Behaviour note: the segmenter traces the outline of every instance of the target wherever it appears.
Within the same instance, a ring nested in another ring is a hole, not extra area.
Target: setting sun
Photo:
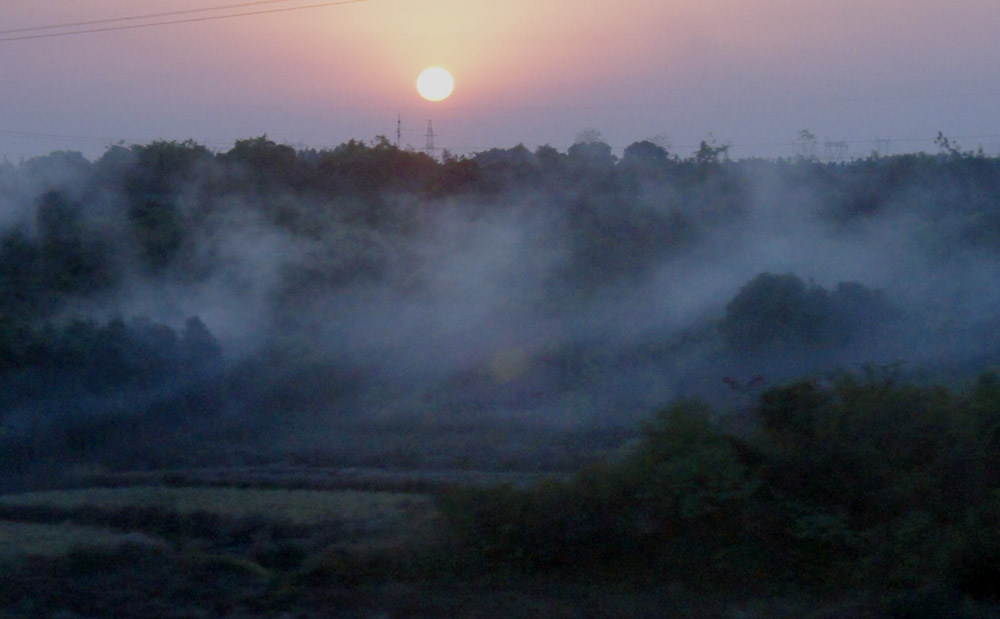
[[[445,99],[452,93],[454,86],[454,80],[451,74],[445,69],[438,67],[432,67],[423,71],[419,76],[417,80],[417,89],[420,95],[425,99],[429,101],[440,101]]]

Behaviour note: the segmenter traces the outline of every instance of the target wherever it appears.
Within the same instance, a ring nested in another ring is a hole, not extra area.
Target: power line
[[[52,139],[57,140],[80,141],[112,142],[121,138],[115,138],[95,136],[73,135],[45,133],[22,131],[6,130],[0,129],[0,137],[24,138],[33,139]]]
[[[98,144],[108,147],[113,145],[128,146],[149,144],[159,141],[169,141],[164,138],[145,137],[141,138],[134,137],[61,134],[10,130],[0,129],[0,140],[11,139],[21,139],[38,141],[42,140],[69,143],[85,143]],[[231,147],[232,143],[225,143],[206,140],[196,140],[198,144],[206,147],[222,149]]]
[[[118,22],[158,18],[205,12],[211,12],[264,4],[271,4],[279,2],[287,2],[291,0],[258,0],[258,1],[196,9],[192,9],[124,17],[72,22],[50,25],[0,30],[0,34],[10,34],[77,27]]]
[[[365,2],[369,0],[338,0],[316,4],[227,14],[143,23],[55,32],[0,38],[0,42],[47,38],[123,30],[223,19],[301,10]],[[263,0],[258,2],[205,9],[175,12],[174,15],[247,6],[288,0]],[[128,17],[92,21],[91,24],[102,23],[108,23],[131,20],[168,16],[170,13],[156,15]],[[74,27],[78,25],[87,25],[87,22],[79,22],[78,24],[42,27],[36,27],[14,30],[0,31],[0,33],[24,32],[65,27]]]

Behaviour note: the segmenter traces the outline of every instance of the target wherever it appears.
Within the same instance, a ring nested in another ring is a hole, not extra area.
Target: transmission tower
[[[397,119],[396,144],[397,150],[400,146],[401,140],[401,114],[397,114]]]
[[[843,161],[847,159],[849,146],[846,140],[842,140],[836,143],[828,138],[824,144],[824,159],[828,162]]]
[[[436,148],[434,142],[434,134],[432,125],[432,121],[429,119],[427,123],[427,128],[425,148],[425,153],[433,158],[435,156]]]
[[[875,148],[875,152],[883,156],[888,155],[891,147],[892,138],[881,138],[876,136],[874,140]]]

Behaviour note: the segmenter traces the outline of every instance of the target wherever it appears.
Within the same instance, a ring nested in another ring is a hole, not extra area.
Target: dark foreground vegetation
[[[616,459],[581,471],[572,481],[541,484],[529,491],[504,488],[453,491],[444,496],[441,509],[464,543],[471,559],[533,573],[584,570],[653,582],[665,580],[743,590],[784,584],[831,591],[857,588],[950,591],[959,596],[997,600],[1000,508],[1000,383],[994,374],[982,377],[969,394],[899,383],[891,373],[873,372],[863,376],[844,375],[825,382],[802,381],[765,392],[754,410],[753,431],[743,434],[728,433],[705,405],[692,401],[675,403],[644,424],[639,443]]]
[[[301,500],[291,495],[250,515],[229,512],[207,500],[218,490],[204,489],[205,509],[192,509],[164,491],[160,504],[109,504],[80,490],[33,502],[31,494],[2,497],[0,523],[70,523],[132,533],[115,547],[87,548],[52,557],[7,559],[0,606],[9,616],[226,616],[353,616],[460,617],[504,616],[875,617],[993,617],[1000,613],[1000,537],[1000,378],[986,374],[965,391],[903,383],[891,369],[797,382],[765,391],[743,419],[733,420],[696,401],[676,402],[642,424],[640,435],[620,451],[564,480],[542,481],[529,486],[429,484],[420,495],[384,495],[355,516],[297,514]],[[238,501],[251,503],[270,492],[247,489]],[[180,477],[167,475],[160,482],[177,483]],[[333,490],[310,492],[335,497]]]
[[[685,159],[647,141],[630,145],[619,160],[602,142],[579,142],[568,149],[516,147],[439,160],[377,141],[302,152],[260,136],[218,154],[192,142],[112,147],[95,163],[66,151],[0,168],[0,610],[8,616],[399,616],[984,617],[997,615],[1000,511],[1000,294],[1000,160],[939,140],[941,153],[866,158],[832,165],[807,159],[728,161],[723,147],[707,144]],[[212,505],[190,511],[172,503],[107,505],[31,502],[34,489],[150,485],[244,488],[239,504],[268,489],[309,488],[334,501],[342,488],[419,493],[402,511],[306,520],[268,508],[247,516]],[[59,551],[27,543],[58,534],[73,542]]]

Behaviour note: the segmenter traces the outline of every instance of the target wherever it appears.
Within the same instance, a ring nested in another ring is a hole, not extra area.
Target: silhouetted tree
[[[84,229],[81,216],[81,205],[71,202],[59,191],[48,191],[39,198],[37,210],[37,224],[40,240],[40,258],[41,274],[45,287],[56,293],[89,293],[102,289],[111,283],[110,269],[103,244]]]
[[[181,335],[180,344],[183,360],[188,366],[194,368],[211,366],[216,364],[222,359],[222,348],[198,316],[187,319]]]
[[[822,340],[829,315],[828,292],[816,286],[808,286],[794,274],[775,275],[770,273],[762,273],[745,286],[726,306],[725,317],[720,326],[724,340],[732,351],[747,353],[777,347],[786,347],[819,344]]]
[[[612,152],[611,148],[608,144],[601,142],[578,142],[570,147],[567,152],[569,163],[574,166],[580,166],[598,168],[607,168],[614,165],[616,159]]]
[[[719,163],[721,159],[725,158],[728,152],[729,145],[718,145],[702,140],[698,150],[694,156],[694,162],[700,166],[711,166]]]
[[[669,156],[667,150],[649,141],[640,141],[632,144],[625,148],[622,163],[628,165],[660,165],[666,162]]]
[[[149,145],[131,147],[136,158],[125,174],[124,188],[128,204],[128,217],[135,241],[149,268],[155,271],[161,270],[173,260],[186,235],[185,219],[178,204],[179,196],[186,190],[196,192],[196,180],[200,180],[197,175],[207,171],[212,161],[212,155],[207,149],[191,141],[181,142],[155,142]]]
[[[0,241],[0,316],[19,322],[23,320],[31,321],[48,314],[51,299],[44,279],[41,252],[37,246],[27,235],[22,228],[18,227],[4,234]]]
[[[268,139],[265,134],[260,137],[236,141],[232,149],[218,157],[220,162],[231,167],[238,183],[233,189],[269,193],[279,189],[290,190],[301,188],[306,175],[306,166],[300,160],[294,148],[286,145],[280,145]]]

